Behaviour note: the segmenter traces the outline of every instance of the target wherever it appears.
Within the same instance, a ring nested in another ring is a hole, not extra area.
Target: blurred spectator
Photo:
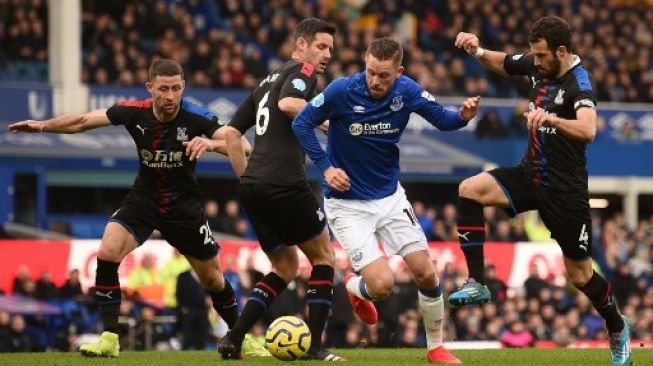
[[[251,231],[250,232],[250,226],[248,221],[247,220],[243,218],[239,218],[236,222],[235,230],[234,234],[239,237],[244,238],[252,239],[256,239],[255,235],[254,235],[253,231]],[[250,233],[251,232],[251,233],[254,236],[250,236]]]
[[[188,349],[203,350],[209,340],[209,311],[210,307],[206,293],[200,284],[197,275],[190,269],[178,275],[176,283],[176,297],[178,305],[179,327],[182,338],[182,349]]]
[[[457,215],[457,209],[455,205],[451,203],[447,203],[443,205],[442,211],[442,218],[447,231],[448,232],[453,234],[449,236],[457,239],[457,233],[456,229],[457,225],[456,221]]]
[[[59,298],[59,292],[56,286],[52,281],[51,276],[51,270],[45,270],[41,273],[41,277],[37,280],[36,285],[36,298],[40,300],[50,300]]]
[[[504,347],[515,348],[522,348],[529,347],[533,345],[534,339],[533,335],[525,328],[524,324],[520,321],[513,321],[508,327],[501,335],[500,339],[501,343]]]
[[[540,277],[537,264],[534,263],[529,266],[529,275],[524,283],[524,287],[526,291],[526,297],[529,299],[538,297],[542,289],[548,288],[549,284]]]
[[[485,270],[486,282],[485,282],[492,295],[492,301],[494,301],[500,305],[505,301],[507,292],[507,287],[505,283],[501,279],[497,278],[496,273],[496,267],[493,265],[488,265]]]
[[[149,349],[162,350],[168,350],[168,347],[165,342],[169,339],[169,335],[167,331],[166,327],[163,323],[155,321],[157,314],[155,309],[149,306],[146,306],[141,309],[140,315],[134,328],[135,346],[135,350],[145,350]]]
[[[426,347],[425,338],[423,332],[419,315],[416,310],[412,310],[402,314],[401,313],[399,322],[400,326],[395,334],[394,346],[403,348],[406,347]]]
[[[239,268],[236,257],[232,255],[223,255],[222,259],[224,263],[223,272],[224,277],[230,284],[236,296],[236,302],[240,309],[246,293],[243,289],[250,288],[249,277],[245,268]]]
[[[491,108],[486,110],[484,114],[477,123],[475,133],[478,138],[489,138],[506,137],[508,133],[502,122],[498,113],[496,109]]]
[[[0,353],[4,352],[8,352],[10,348],[10,341],[9,343],[10,335],[10,318],[11,320],[10,314],[6,310],[0,309]]]
[[[216,232],[220,231],[220,208],[218,202],[214,200],[210,199],[205,202],[204,207],[204,214],[206,217],[208,223],[211,230]]]
[[[12,294],[24,295],[26,296],[28,295],[28,291],[26,287],[28,282],[32,281],[29,269],[26,265],[22,265],[18,267],[16,275],[13,282],[12,289]]]
[[[232,199],[227,201],[224,206],[224,211],[219,216],[219,231],[227,234],[236,235],[242,235],[242,232],[239,232],[238,223],[240,219],[240,209],[239,205],[237,201]]]
[[[628,261],[628,265],[632,274],[634,277],[649,276],[653,275],[653,267],[652,260],[649,247],[643,246],[635,250],[635,256]]]
[[[514,241],[512,234],[511,229],[510,223],[506,220],[499,220],[496,225],[495,232],[488,236],[488,240],[497,241],[507,242]]]
[[[133,268],[129,275],[128,282],[128,287],[138,298],[158,307],[162,307],[164,303],[165,293],[165,288],[160,274],[156,264],[156,257],[150,253],[146,253],[142,256],[140,265]]]
[[[33,351],[33,342],[32,340],[26,331],[26,324],[24,319],[22,315],[15,315],[11,317],[10,324],[8,343],[8,352],[29,352]]]
[[[538,213],[534,211],[530,211],[525,214],[524,223],[524,228],[530,241],[541,242],[552,241],[550,232],[543,222],[541,218]]]
[[[412,201],[412,207],[415,217],[425,233],[430,233],[432,230],[434,217],[428,217],[426,207],[422,201]]]
[[[513,112],[509,120],[508,125],[508,132],[509,136],[514,137],[523,137],[528,135],[527,124],[526,118],[524,117],[524,113],[528,112],[528,99],[520,98],[515,105]]]
[[[62,299],[77,298],[83,296],[83,293],[79,277],[79,269],[74,269],[69,272],[68,277],[65,282],[59,290],[60,296]]]
[[[631,273],[629,267],[626,263],[622,263],[617,266],[616,272],[612,281],[613,285],[613,290],[614,296],[618,303],[625,303],[627,296],[635,291],[636,285],[634,278]]]
[[[31,279],[27,279],[22,285],[22,291],[18,293],[20,295],[36,299],[36,283],[35,281]]]
[[[177,286],[177,277],[182,273],[190,269],[191,267],[187,259],[176,249],[175,249],[172,256],[169,261],[164,264],[159,270],[160,277],[165,289],[164,305],[169,308],[176,308],[177,306],[176,292]]]
[[[573,343],[576,339],[571,332],[569,328],[563,327],[557,327],[552,335],[552,339],[558,347],[566,347]]]
[[[510,221],[511,225],[511,233],[512,241],[521,242],[525,242],[529,240],[528,236],[525,230],[524,223],[524,219],[523,215],[519,215]]]
[[[436,219],[432,228],[432,232],[429,239],[433,241],[448,241],[452,240],[450,230],[448,230],[445,224],[443,219]]]

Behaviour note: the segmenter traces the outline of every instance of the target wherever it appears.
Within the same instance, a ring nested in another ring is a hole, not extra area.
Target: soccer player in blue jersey
[[[111,125],[123,125],[135,141],[139,158],[139,172],[132,188],[106,226],[97,257],[95,297],[99,307],[104,329],[98,342],[81,346],[80,351],[83,355],[93,357],[118,357],[120,348],[118,338],[118,318],[121,300],[121,287],[119,281],[118,268],[122,259],[148,239],[154,229],[158,230],[168,242],[184,254],[212,299],[214,308],[230,327],[237,321],[238,313],[234,291],[224,278],[217,259],[219,244],[215,242],[202,210],[202,199],[195,173],[196,160],[207,150],[226,154],[226,144],[221,128],[224,124],[208,110],[181,99],[185,84],[181,65],[174,60],[162,59],[152,63],[149,72],[149,82],[145,85],[153,98],[145,100],[120,102],[108,109],[95,110],[84,114],[62,116],[44,121],[27,120],[11,124],[8,129],[13,133],[24,132],[76,133]],[[251,151],[249,144],[243,139],[243,149]]]
[[[352,305],[361,319],[369,324],[376,323],[378,316],[372,301],[385,298],[391,294],[394,283],[394,277],[386,259],[377,245],[377,240],[382,240],[387,255],[401,254],[411,271],[419,291],[419,304],[424,321],[428,347],[427,360],[433,363],[457,364],[462,362],[443,347],[442,337],[443,300],[438,278],[429,255],[425,236],[417,221],[399,180],[399,151],[397,144],[407,124],[411,113],[416,112],[440,130],[454,130],[465,126],[478,112],[479,97],[468,98],[457,112],[444,109],[433,96],[412,80],[403,75],[402,59],[403,51],[399,43],[389,38],[382,38],[373,41],[367,49],[365,59],[366,71],[333,82],[310,102],[293,121],[293,130],[304,149],[323,173],[325,180],[325,209],[330,227],[347,252],[357,275],[349,275],[346,284]],[[327,153],[320,146],[313,129],[326,120],[330,120]]]
[[[612,295],[611,285],[598,273],[593,271],[591,258],[592,242],[586,159],[587,144],[593,141],[597,128],[596,97],[593,79],[583,67],[580,58],[571,52],[571,30],[567,22],[557,16],[546,16],[534,23],[529,39],[530,53],[513,55],[481,48],[477,35],[461,32],[454,44],[477,58],[489,70],[504,75],[527,75],[531,81],[529,110],[525,115],[529,132],[529,145],[519,166],[495,169],[464,180],[459,187],[459,203],[458,232],[460,243],[468,264],[471,280],[448,299],[452,306],[481,303],[489,299],[489,293],[483,284],[483,244],[485,237],[483,206],[496,206],[505,208],[510,215],[536,209],[562,249],[566,269],[573,284],[591,300],[593,305],[605,320],[609,335],[613,365],[629,365],[631,357],[629,324],[619,312]]]

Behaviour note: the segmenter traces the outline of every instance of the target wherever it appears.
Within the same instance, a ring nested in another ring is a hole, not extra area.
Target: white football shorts
[[[327,216],[329,226],[337,239],[347,252],[355,271],[359,271],[379,257],[397,255],[404,257],[408,254],[418,251],[428,249],[426,237],[413,212],[412,207],[408,201],[402,186],[399,182],[395,193],[385,198],[374,200],[354,200],[330,198],[325,200],[325,212]],[[379,245],[383,245],[383,252]]]

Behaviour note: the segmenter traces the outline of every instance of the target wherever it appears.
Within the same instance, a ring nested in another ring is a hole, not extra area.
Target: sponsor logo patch
[[[306,90],[306,83],[301,79],[296,79],[292,80],[293,87],[299,91],[302,92]]]
[[[324,104],[324,94],[322,93],[320,93],[311,100],[311,104],[315,107],[318,108]]]
[[[188,141],[187,128],[185,127],[177,127],[177,135],[176,139],[179,141]]]
[[[394,97],[391,103],[390,108],[392,111],[396,112],[402,109],[404,104],[403,101],[403,97],[401,96],[396,96],[398,97]]]

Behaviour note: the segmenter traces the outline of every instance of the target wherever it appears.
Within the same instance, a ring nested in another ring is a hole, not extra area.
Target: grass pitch
[[[113,359],[85,358],[76,353],[28,353],[18,354],[0,353],[0,365],[5,366],[31,365],[46,366],[102,365],[113,366],[154,366],[177,365],[183,366],[220,365],[238,366],[255,365],[281,365],[285,362],[271,358],[249,358],[243,361],[223,361],[216,351],[184,351],[182,352],[122,352],[119,358]],[[501,349],[499,350],[456,350],[452,352],[462,360],[465,365],[474,365],[491,366],[495,365],[508,366],[524,365],[533,366],[555,366],[559,365],[572,366],[592,366],[611,365],[609,349]],[[425,349],[348,349],[335,352],[349,359],[346,365],[366,366],[373,365],[385,366],[427,365]],[[633,366],[653,366],[653,348],[638,348],[633,350]],[[294,361],[292,365],[307,364],[317,365],[317,361]]]

